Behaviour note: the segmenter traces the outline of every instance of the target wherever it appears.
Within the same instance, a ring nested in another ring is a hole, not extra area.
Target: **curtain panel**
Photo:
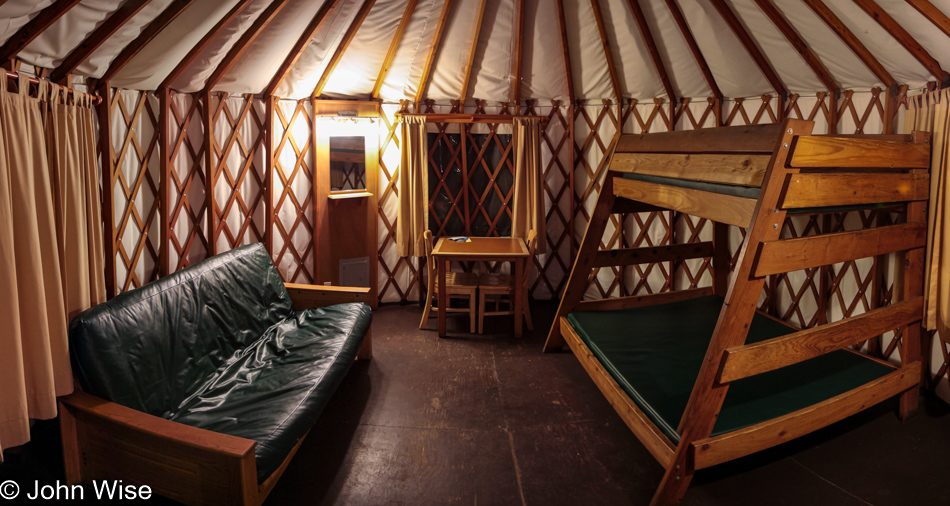
[[[538,239],[536,253],[541,254],[546,252],[546,236],[543,194],[543,179],[541,163],[541,122],[539,117],[520,117],[514,119],[512,125],[512,139],[514,155],[514,186],[512,208],[512,237],[527,238],[529,230],[536,230]]]
[[[17,92],[10,92],[6,80],[0,88],[0,301],[0,320],[5,324],[0,339],[0,450],[29,442],[29,420],[54,418],[57,414],[56,397],[73,392],[73,381],[68,350],[67,327],[69,317],[105,299],[98,174],[95,156],[95,135],[89,96],[78,95],[76,105],[65,105],[60,87],[41,80],[37,98],[29,96],[28,76],[20,75]]]
[[[403,257],[422,256],[426,254],[423,236],[424,231],[428,230],[428,203],[429,199],[428,176],[428,143],[425,118],[406,116],[401,119],[400,129],[401,133],[401,155],[400,172],[397,185],[398,191],[398,213],[396,229],[397,254]]]
[[[908,110],[905,120],[905,133],[917,130],[931,132],[932,153],[931,158],[931,183],[928,216],[928,236],[926,252],[924,290],[924,327],[930,330],[937,330],[944,341],[950,342],[950,238],[947,233],[950,206],[947,201],[950,184],[947,179],[950,174],[950,88],[938,92],[927,93],[910,98]]]

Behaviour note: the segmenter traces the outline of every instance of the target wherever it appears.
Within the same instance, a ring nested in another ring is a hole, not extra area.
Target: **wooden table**
[[[512,272],[515,282],[514,307],[515,337],[521,337],[523,320],[523,285],[522,281],[526,262],[529,256],[529,251],[522,239],[509,237],[472,237],[470,242],[457,242],[444,237],[439,239],[432,252],[438,271],[440,288],[446,286],[446,274],[449,270],[452,261],[507,261],[513,264]],[[446,337],[446,308],[448,303],[447,290],[440,289],[438,295],[438,328],[440,337]],[[477,301],[471,301],[474,305]]]

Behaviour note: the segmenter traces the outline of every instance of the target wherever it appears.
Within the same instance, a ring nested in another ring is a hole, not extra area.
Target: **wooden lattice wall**
[[[114,292],[135,288],[208,256],[249,242],[264,241],[285,280],[310,284],[314,280],[312,119],[309,101],[276,100],[270,105],[254,97],[169,93],[165,96],[117,89],[107,97],[111,137],[110,172],[114,240],[109,251],[114,263]],[[881,133],[884,128],[895,129],[896,117],[887,118],[886,92],[876,89],[868,93],[843,92],[837,99],[826,93],[789,97],[782,107],[774,96],[724,101],[685,99],[672,109],[663,100],[583,101],[573,103],[529,101],[518,109],[505,105],[490,107],[481,101],[464,112],[476,114],[525,114],[546,117],[542,148],[548,251],[535,259],[531,291],[536,299],[552,298],[561,292],[606,170],[606,158],[617,132],[636,133],[776,122],[786,116],[816,121],[816,133],[827,132],[832,124],[836,133]],[[891,257],[866,259],[769,278],[760,307],[800,327],[809,327],[837,318],[860,313],[889,302],[893,281],[889,278]],[[379,301],[404,302],[419,300],[420,262],[395,255],[396,201],[401,139],[395,115],[408,104],[382,104],[379,124]],[[672,265],[668,263],[601,269],[593,278],[586,296],[597,298],[679,289],[709,283],[709,259],[694,259]],[[613,216],[604,239],[607,248],[632,247],[709,240],[712,232],[706,221],[677,213],[661,212]],[[787,238],[863,228],[876,221],[886,223],[902,219],[898,214],[876,210],[787,219],[782,232]],[[934,387],[950,390],[947,376],[950,348],[936,339],[932,366]],[[870,352],[896,361],[900,340],[888,335],[867,344]],[[161,125],[167,125],[168,160],[163,164]],[[449,112],[455,105],[427,104],[429,112]],[[733,249],[741,243],[742,229],[730,229]],[[270,173],[266,161],[273,156]]]

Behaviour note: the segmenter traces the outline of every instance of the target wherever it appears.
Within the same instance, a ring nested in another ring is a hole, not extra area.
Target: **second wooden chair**
[[[468,312],[470,317],[470,333],[476,333],[476,311],[477,307],[476,292],[478,285],[478,277],[473,273],[446,272],[446,288],[447,301],[445,312]],[[434,304],[438,299],[438,292],[444,288],[438,286],[438,272],[436,263],[432,254],[433,248],[433,239],[431,231],[426,230],[424,234],[427,264],[427,273],[428,277],[425,307],[419,328],[423,330],[431,310],[439,310]],[[468,308],[452,308],[450,303],[453,298],[458,299],[468,299]]]
[[[515,281],[513,275],[484,273],[478,276],[479,299],[478,333],[483,333],[484,321],[485,316],[514,314]],[[533,332],[533,325],[530,308],[528,304],[528,296],[531,268],[537,243],[537,234],[536,230],[530,230],[526,241],[529,253],[527,264],[524,269],[523,279],[516,281],[522,284],[523,301],[522,305],[528,330]],[[486,306],[489,302],[494,304],[494,311],[486,312]],[[506,305],[507,309],[501,309],[501,305]]]

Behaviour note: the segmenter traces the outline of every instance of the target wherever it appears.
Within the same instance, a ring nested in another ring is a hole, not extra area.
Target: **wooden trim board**
[[[616,196],[630,199],[685,213],[744,228],[750,225],[757,201],[753,199],[697,190],[621,178],[615,178],[614,192]]]
[[[699,181],[756,187],[760,188],[770,161],[770,155],[737,154],[678,154],[656,153],[624,153],[616,152],[610,162],[610,170],[615,171]]]

